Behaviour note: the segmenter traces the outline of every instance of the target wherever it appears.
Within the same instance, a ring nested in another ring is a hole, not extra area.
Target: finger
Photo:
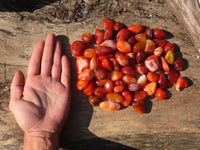
[[[28,71],[27,75],[30,76],[38,75],[40,73],[40,69],[41,61],[42,56],[45,42],[43,41],[39,41],[36,45],[32,54],[29,64]]]
[[[44,50],[42,58],[41,70],[41,74],[49,76],[51,73],[52,65],[53,61],[53,57],[55,48],[55,35],[53,34],[49,34],[46,39],[45,43]]]
[[[23,97],[23,93],[25,81],[24,74],[20,71],[16,71],[16,72],[13,78],[11,85],[11,93],[10,104],[9,104],[11,108],[11,104],[17,100],[21,99]]]
[[[65,55],[63,56],[62,57],[62,68],[61,79],[61,83],[67,87],[68,89],[70,85],[70,66],[69,61],[66,55]]]
[[[61,54],[62,48],[61,47],[61,43],[62,42],[58,41],[56,43],[56,49],[54,54],[54,58],[52,70],[52,78],[54,78],[56,80],[60,80],[61,70]]]

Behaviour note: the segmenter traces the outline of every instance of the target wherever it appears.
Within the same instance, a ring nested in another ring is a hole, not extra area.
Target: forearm
[[[24,136],[24,150],[58,150],[59,145],[58,142],[58,137],[57,135],[45,132],[39,132],[41,133],[36,132],[32,132],[30,133],[25,133]]]

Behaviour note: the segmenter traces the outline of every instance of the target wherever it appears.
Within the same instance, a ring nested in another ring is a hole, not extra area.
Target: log
[[[200,1],[198,0],[168,0],[169,5],[171,6],[178,20],[184,27],[184,28],[187,32],[191,38],[195,46],[200,53]]]
[[[70,116],[63,129],[60,139],[60,149],[67,150],[88,150],[92,149],[99,150],[112,149],[116,150],[153,149],[199,149],[200,145],[200,80],[199,76],[200,68],[199,54],[196,50],[191,40],[175,17],[173,12],[165,0],[114,0],[110,1],[104,0],[78,0],[80,1],[72,0],[68,1],[62,0],[62,2],[53,0],[56,2],[45,5],[40,4],[34,12],[20,11],[21,12],[5,11],[0,12],[0,149],[4,150],[19,149],[23,149],[23,133],[17,125],[15,120],[8,107],[10,93],[9,88],[14,72],[19,69],[26,73],[27,68],[30,56],[35,45],[39,40],[45,40],[46,35],[51,32],[56,34],[63,44],[63,52],[68,55],[70,61],[72,77],[71,79],[72,101]],[[155,98],[149,99],[147,104],[148,112],[143,115],[137,114],[131,106],[127,108],[115,112],[102,110],[98,107],[91,107],[86,96],[82,92],[77,90],[75,86],[77,80],[76,76],[75,59],[71,54],[70,49],[70,44],[75,40],[80,40],[81,35],[86,32],[94,33],[97,28],[103,29],[102,20],[105,17],[114,19],[127,25],[138,24],[152,28],[158,27],[174,35],[166,40],[175,44],[175,53],[184,58],[184,62],[187,66],[181,75],[190,79],[190,86],[179,92],[173,87],[169,89],[169,93],[170,99],[162,101]]]

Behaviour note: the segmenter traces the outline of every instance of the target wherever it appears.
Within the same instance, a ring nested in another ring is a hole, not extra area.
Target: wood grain
[[[26,74],[28,62],[35,44],[40,40],[45,40],[46,35],[51,32],[56,34],[63,44],[63,53],[67,54],[70,60],[72,76],[71,80],[72,100],[72,104],[70,116],[62,132],[60,139],[60,149],[66,150],[93,149],[99,150],[122,149],[126,150],[141,149],[198,149],[200,146],[200,91],[200,80],[199,76],[200,68],[200,63],[199,54],[196,50],[191,40],[175,17],[173,11],[168,5],[165,0],[128,0],[126,1],[122,0],[104,1],[106,0],[95,1],[85,0],[85,4],[81,1],[76,2],[72,0],[67,3],[61,3],[57,2],[49,4],[32,12],[14,12],[4,11],[0,12],[0,110],[0,149],[7,150],[18,149],[22,149],[23,145],[23,134],[17,125],[13,117],[8,108],[9,98],[9,87],[13,75],[16,70],[21,70]],[[96,28],[102,29],[102,19],[106,17],[110,18],[122,22],[128,26],[136,23],[153,28],[158,27],[167,31],[173,35],[167,41],[174,43],[176,48],[176,55],[184,57],[184,64],[188,66],[181,73],[181,75],[190,79],[190,87],[187,88],[180,92],[175,91],[174,87],[169,89],[170,98],[165,101],[160,101],[154,98],[148,101],[147,106],[149,109],[149,113],[142,115],[137,114],[131,107],[116,112],[104,111],[97,107],[91,107],[88,102],[87,97],[81,92],[76,90],[75,84],[76,82],[75,58],[72,57],[69,49],[72,42],[79,39],[83,33],[88,32],[94,33]],[[81,8],[87,8],[88,14],[81,14]]]
[[[172,8],[175,13],[176,16],[180,23],[182,24],[194,43],[195,46],[200,53],[200,1],[198,0],[168,0],[168,2]]]

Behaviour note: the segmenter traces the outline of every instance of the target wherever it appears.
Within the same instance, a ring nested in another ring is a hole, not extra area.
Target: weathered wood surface
[[[175,17],[171,9],[167,4],[165,0],[125,0],[116,0],[110,1],[102,0],[98,1],[84,0],[86,1],[55,2],[40,8],[32,12],[11,12],[3,10],[0,14],[0,149],[7,150],[22,149],[23,145],[23,134],[15,122],[13,117],[8,108],[9,98],[9,86],[15,70],[20,69],[26,73],[28,62],[34,46],[38,40],[45,39],[46,35],[51,32],[55,33],[63,42],[64,50],[70,58],[72,75],[71,83],[72,95],[72,104],[70,117],[64,128],[60,139],[61,149],[102,149],[100,150],[111,149],[199,149],[200,145],[200,80],[199,76],[200,68],[200,62],[199,55],[191,41]],[[75,60],[71,55],[69,49],[71,42],[80,38],[83,32],[89,32],[94,33],[95,28],[103,28],[101,21],[105,16],[129,25],[136,23],[153,28],[158,27],[169,32],[174,36],[167,40],[176,44],[177,55],[182,55],[188,64],[188,68],[180,73],[181,75],[189,78],[193,84],[189,87],[180,92],[175,91],[174,87],[168,90],[171,94],[170,100],[162,101],[153,98],[147,107],[151,108],[149,113],[142,115],[137,114],[131,107],[116,112],[104,111],[98,108],[92,108],[87,101],[87,97],[76,90],[74,85],[76,81],[75,72]]]
[[[178,20],[185,28],[185,29],[190,36],[193,41],[195,46],[198,50],[200,53],[200,1],[198,0],[168,0],[168,2],[172,8],[176,15]]]

